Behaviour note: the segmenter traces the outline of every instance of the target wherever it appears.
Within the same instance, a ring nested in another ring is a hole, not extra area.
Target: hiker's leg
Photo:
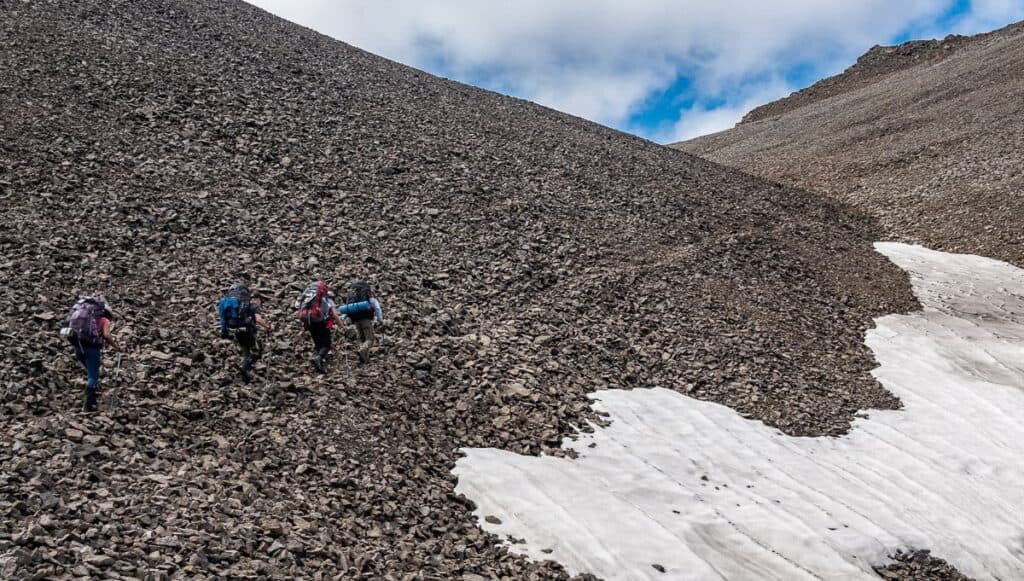
[[[100,348],[94,347],[86,347],[81,349],[82,355],[80,359],[87,372],[87,384],[83,409],[85,411],[94,411],[96,408],[96,399],[100,376],[102,352]]]
[[[319,372],[324,373],[325,369],[324,361],[330,351],[331,345],[331,331],[327,328],[326,324],[312,324],[309,329],[314,341],[314,346],[316,351],[313,360],[313,365]]]
[[[317,354],[321,359],[326,358],[331,348],[331,331],[327,328],[326,324],[319,324],[310,328],[314,333],[314,341],[316,348]]]
[[[255,332],[249,332],[247,333],[239,333],[237,336],[238,343],[241,350],[243,358],[241,366],[244,370],[248,371],[259,358],[260,354]]]
[[[364,340],[363,329],[359,321],[354,321],[352,322],[355,333],[355,339],[356,345],[355,352],[360,362],[365,362],[364,355],[360,349],[362,344]]]
[[[363,334],[364,337],[363,340],[366,345],[367,349],[373,348],[376,342],[375,335],[374,321],[372,320],[365,321],[365,326]]]
[[[259,340],[257,331],[253,331],[253,343],[251,348],[251,352],[254,362],[259,360],[262,356],[264,347],[263,342]]]
[[[87,373],[87,387],[91,389],[96,389],[99,383],[100,377],[101,362],[102,352],[100,348],[94,347],[88,347],[84,349],[84,363]]]
[[[320,332],[316,324],[310,324],[308,327],[308,331],[313,342],[314,350],[314,354],[318,353],[321,347],[321,343]]]
[[[248,383],[251,379],[250,371],[255,362],[259,357],[259,350],[255,331],[241,332],[236,334],[236,339],[242,354],[242,361],[239,367],[241,379],[244,383]]]
[[[361,361],[368,362],[370,351],[374,343],[374,338],[373,319],[369,320],[356,321],[356,327],[359,344],[358,356]]]

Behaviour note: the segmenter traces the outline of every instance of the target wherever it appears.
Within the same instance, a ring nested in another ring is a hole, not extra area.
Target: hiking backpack
[[[222,330],[252,329],[255,325],[255,318],[251,306],[251,292],[245,284],[235,283],[229,288],[228,292],[218,305],[218,308]]]
[[[297,313],[296,318],[308,327],[310,324],[321,323],[325,321],[328,315],[323,309],[323,303],[328,293],[328,286],[324,281],[310,283],[300,296],[296,303]]]
[[[369,302],[375,295],[370,284],[364,280],[359,280],[352,283],[349,288],[346,297],[346,305],[342,308],[347,316],[354,321],[365,320],[373,317],[373,308]]]
[[[352,283],[348,290],[345,302],[349,304],[369,301],[369,300],[373,295],[372,286],[365,280],[360,280]]]
[[[76,302],[69,314],[67,320],[67,337],[72,344],[83,347],[100,347],[104,344],[99,325],[99,319],[107,312],[106,305],[101,301],[91,297],[85,297]]]

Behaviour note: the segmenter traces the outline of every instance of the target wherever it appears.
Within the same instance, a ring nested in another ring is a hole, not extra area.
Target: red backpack
[[[329,289],[327,284],[322,281],[310,283],[303,292],[296,302],[297,312],[296,318],[302,322],[307,328],[310,324],[321,323],[327,319],[328,313],[324,312],[323,307],[324,298],[327,296]]]

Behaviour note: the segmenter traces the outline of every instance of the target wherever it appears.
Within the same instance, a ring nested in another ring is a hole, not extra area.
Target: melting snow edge
[[[872,571],[898,549],[926,548],[976,579],[1024,578],[1024,270],[984,257],[949,254],[898,243],[877,243],[876,248],[909,274],[923,311],[880,317],[865,338],[880,365],[872,374],[904,402],[902,411],[870,410],[870,417],[857,419],[848,435],[838,438],[795,438],[736,414],[732,409],[663,389],[597,392],[594,407],[610,415],[611,425],[563,444],[579,453],[578,460],[523,456],[495,449],[469,449],[453,470],[460,480],[456,490],[475,502],[482,527],[504,539],[522,539],[509,548],[534,560],[554,559],[572,573],[592,573],[606,579],[878,579]],[[489,514],[501,524],[484,521]]]

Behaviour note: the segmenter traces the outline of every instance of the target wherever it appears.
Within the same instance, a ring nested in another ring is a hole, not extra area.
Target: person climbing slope
[[[314,368],[321,373],[326,373],[325,361],[331,350],[332,336],[332,331],[328,323],[332,321],[339,326],[342,322],[338,313],[336,305],[329,295],[330,289],[324,281],[317,281],[309,284],[294,305],[298,309],[296,317],[309,332],[314,344],[314,354],[312,361]]]
[[[370,351],[375,343],[375,336],[374,323],[383,323],[382,307],[371,285],[366,280],[357,280],[350,285],[346,298],[346,304],[338,309],[342,316],[351,320],[355,328],[357,341],[359,342],[358,355],[360,362],[365,363],[369,361]]]
[[[237,344],[242,356],[242,361],[239,366],[240,376],[244,383],[251,381],[251,369],[262,353],[262,345],[258,338],[258,327],[269,333],[273,327],[260,315],[261,296],[250,292],[249,288],[241,283],[233,283],[226,294],[218,304],[218,312],[220,327],[220,333],[223,338],[232,338]]]
[[[94,413],[97,409],[97,396],[99,388],[103,348],[106,344],[116,351],[122,350],[112,334],[112,322],[115,317],[102,298],[82,297],[74,304],[66,320],[66,327],[61,330],[61,334],[67,338],[74,348],[75,357],[85,370],[87,375],[87,382],[82,411]]]

